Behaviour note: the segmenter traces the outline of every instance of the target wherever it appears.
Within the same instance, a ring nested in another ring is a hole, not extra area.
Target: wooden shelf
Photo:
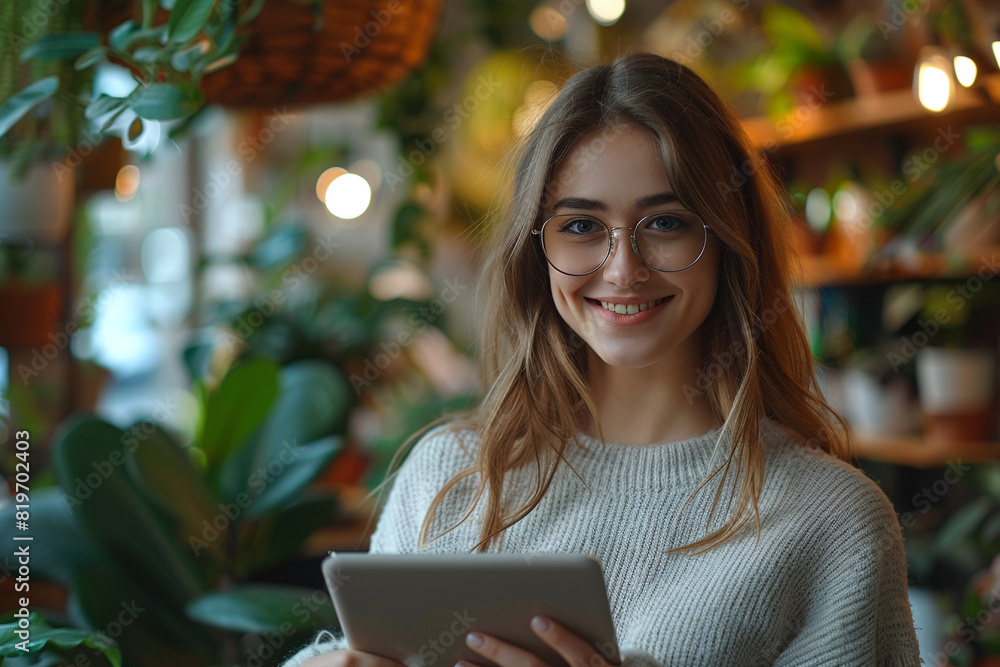
[[[991,246],[963,253],[928,253],[904,264],[901,260],[886,261],[883,265],[871,270],[860,270],[855,267],[846,266],[832,257],[824,255],[803,255],[799,257],[800,265],[795,285],[801,287],[841,286],[948,278],[965,278],[976,274],[983,269],[989,276],[996,275],[1000,261],[1000,246]]]
[[[1000,117],[1000,73],[982,74],[975,88],[956,87],[956,98],[946,111],[939,113],[930,112],[920,105],[909,88],[885,92],[876,96],[860,97],[826,104],[812,109],[808,108],[797,109],[778,121],[768,117],[752,117],[743,120],[743,124],[755,146],[767,149],[798,146],[826,140],[835,140],[850,135],[861,135],[873,131],[883,132],[887,130],[928,124],[932,128],[941,128],[944,122],[959,124],[981,121],[996,122]]]
[[[865,459],[922,468],[943,466],[949,463],[977,463],[1000,462],[1000,442],[967,442],[932,440],[917,436],[877,436],[855,433],[857,448],[854,456]]]

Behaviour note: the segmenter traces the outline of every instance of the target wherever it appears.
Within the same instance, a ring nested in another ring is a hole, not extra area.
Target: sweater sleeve
[[[428,432],[411,448],[410,452],[396,471],[377,524],[370,541],[369,553],[415,553],[425,505],[429,505],[430,499],[422,497],[428,493],[436,479],[444,468],[442,457],[448,454],[439,445],[442,438],[436,438],[444,427],[439,427]],[[310,643],[293,654],[281,667],[298,667],[308,659],[327,653],[348,648],[347,641],[339,627],[334,633],[329,630],[321,630]]]
[[[844,464],[844,476],[836,476],[818,519],[822,524],[816,532],[814,567],[806,574],[802,590],[808,591],[804,607],[805,614],[800,629],[774,663],[779,666],[841,665],[907,667],[921,664],[915,630],[908,598],[907,571],[901,531],[891,503],[876,483],[859,471]]]

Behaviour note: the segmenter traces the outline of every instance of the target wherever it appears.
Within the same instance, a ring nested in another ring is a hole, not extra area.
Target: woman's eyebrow
[[[557,210],[561,208],[569,208],[586,210],[607,211],[607,205],[602,201],[581,197],[567,197],[559,200],[554,206],[552,210]],[[637,198],[635,201],[636,208],[643,209],[655,206],[675,203],[679,200],[673,192],[665,192]]]

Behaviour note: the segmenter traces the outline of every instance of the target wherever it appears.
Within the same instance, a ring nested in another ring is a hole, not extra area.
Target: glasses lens
[[[579,275],[590,273],[602,264],[610,251],[608,228],[599,220],[585,216],[567,214],[553,217],[544,224],[542,238],[547,259],[556,268],[565,273]]]
[[[698,260],[706,244],[706,231],[701,219],[694,213],[687,211],[666,211],[644,217],[639,223],[636,238],[639,251],[643,259],[653,268],[663,271],[678,271],[686,268]],[[550,218],[543,227],[542,238],[547,259],[557,269],[567,274],[582,275],[598,269],[610,253],[610,238],[608,227],[600,220],[586,216],[567,214]],[[626,239],[621,247],[630,246]]]
[[[666,211],[647,216],[640,221],[636,236],[639,252],[649,265],[662,271],[677,271],[688,267],[698,260],[704,248],[706,240],[705,226],[697,215],[688,211]]]

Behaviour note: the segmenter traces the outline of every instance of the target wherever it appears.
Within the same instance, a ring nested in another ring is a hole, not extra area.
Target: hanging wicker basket
[[[207,101],[229,106],[264,106],[342,101],[377,90],[400,80],[424,60],[435,28],[440,0],[327,0],[323,3],[324,17],[321,31],[314,32],[316,18],[308,6],[284,0],[269,0],[253,24],[253,30],[234,64],[204,77],[202,85]]]
[[[207,102],[233,107],[269,107],[343,101],[373,92],[398,81],[424,61],[439,15],[440,0],[323,0],[320,30],[316,31],[317,17],[309,5],[289,0],[267,0],[259,15],[246,27],[248,38],[233,64],[204,76],[200,84]],[[97,16],[98,29],[106,33],[129,18],[138,19],[140,3],[130,0],[102,0],[104,6]],[[157,22],[167,20],[164,14]]]

